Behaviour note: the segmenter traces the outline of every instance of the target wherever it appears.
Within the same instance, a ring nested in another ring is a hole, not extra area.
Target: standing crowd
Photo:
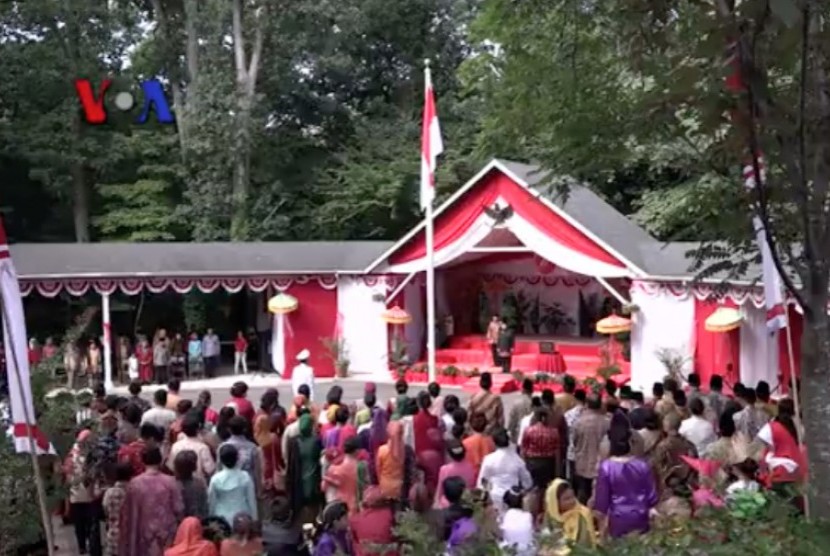
[[[170,336],[165,329],[159,328],[151,338],[144,335],[137,336],[134,341],[125,336],[120,336],[113,347],[114,381],[125,383],[136,379],[145,384],[164,384],[171,378],[215,377],[221,361],[221,340],[212,328],[208,328],[202,337],[195,330],[185,336],[179,331]],[[70,343],[65,346],[63,359],[58,366],[66,375],[68,387],[72,389],[82,386],[82,381],[90,386],[101,381],[104,364],[103,339],[90,338]],[[51,337],[47,337],[43,346],[34,338],[29,339],[28,356],[30,366],[57,357],[59,348]],[[233,341],[234,357],[234,374],[248,373],[249,339],[243,331],[239,331]],[[264,359],[261,353],[257,358],[259,367],[263,367]]]
[[[566,554],[573,543],[593,547],[611,538],[649,531],[656,520],[693,517],[708,507],[726,507],[743,492],[769,489],[781,492],[798,508],[801,500],[792,489],[804,480],[803,448],[790,399],[773,402],[765,382],[752,389],[736,384],[734,399],[723,394],[721,377],[713,376],[707,394],[701,391],[698,376],[691,374],[685,391],[672,378],[654,386],[652,401],[608,379],[601,394],[587,394],[566,374],[561,394],[546,389],[536,397],[532,380],[524,380],[522,398],[506,412],[489,373],[483,373],[478,391],[464,407],[456,395],[443,395],[437,383],[412,396],[406,381],[398,380],[392,400],[378,400],[375,384],[367,383],[362,401],[348,404],[339,385],[330,387],[323,404],[313,396],[313,385],[293,381],[294,398],[284,407],[276,390],[267,390],[255,409],[244,381],[233,384],[230,402],[216,410],[207,390],[192,401],[181,396],[177,379],[154,392],[152,405],[143,400],[139,381],[130,384],[130,397],[107,396],[100,387],[78,415],[80,433],[65,466],[73,521],[80,553],[122,556],[232,555],[397,555],[402,550],[394,532],[403,510],[417,513],[449,555],[486,536],[521,555]],[[555,550],[536,544],[547,534],[560,542]]]

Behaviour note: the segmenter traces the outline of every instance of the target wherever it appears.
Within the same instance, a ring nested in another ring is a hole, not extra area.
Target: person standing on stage
[[[509,374],[511,371],[511,363],[515,340],[515,336],[513,332],[504,321],[500,321],[500,327],[497,342],[497,348],[499,359],[499,364],[502,368],[502,372]]]
[[[501,365],[498,353],[498,340],[501,328],[501,321],[499,315],[493,315],[493,316],[487,328],[486,338],[491,350],[493,365],[497,367]]]
[[[205,372],[208,378],[214,377],[220,362],[221,347],[219,338],[214,332],[213,328],[208,328],[202,340],[202,351],[205,368]]]

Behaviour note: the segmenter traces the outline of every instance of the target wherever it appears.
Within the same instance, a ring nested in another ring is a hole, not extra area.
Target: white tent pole
[[[432,382],[436,380],[436,339],[435,290],[434,257],[434,236],[433,213],[432,201],[427,204],[426,211],[426,245],[427,257],[426,280],[427,312],[427,340],[429,380]]]
[[[616,289],[607,282],[604,278],[597,276],[596,279],[617,301],[624,305],[630,305],[630,301],[625,299]]]
[[[104,380],[105,388],[108,392],[113,388],[112,365],[112,347],[111,324],[110,297],[110,293],[103,293],[101,297],[102,303],[103,352],[104,372]]]

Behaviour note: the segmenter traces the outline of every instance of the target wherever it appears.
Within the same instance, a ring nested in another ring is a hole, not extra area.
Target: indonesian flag
[[[16,272],[11,257],[2,220],[0,220],[0,291],[2,306],[2,317],[4,340],[6,348],[6,372],[9,389],[11,414],[13,426],[12,430],[15,448],[18,453],[32,451],[29,439],[29,430],[33,438],[35,451],[39,454],[55,453],[54,448],[42,432],[37,428],[31,390],[30,372],[28,359],[27,336],[22,299]]]
[[[425,102],[423,114],[421,157],[421,176],[420,199],[421,208],[426,209],[432,202],[434,198],[435,178],[435,173],[437,158],[443,151],[443,146],[433,89],[430,70],[428,66],[425,70]]]
[[[753,219],[753,227],[762,261],[762,274],[766,312],[766,319],[768,332],[773,333],[787,326],[787,316],[783,296],[782,280],[775,266],[767,238],[767,234],[759,216],[755,215]],[[736,94],[742,93],[746,89],[742,78],[740,58],[737,41],[728,45],[726,63],[731,69],[726,78],[725,85],[727,90]],[[742,167],[743,184],[749,190],[756,188],[755,169],[752,159]],[[762,153],[754,153],[761,181],[765,179],[765,165]],[[741,125],[743,117],[738,111],[733,111],[732,119],[737,125]]]
[[[762,274],[766,312],[766,320],[768,332],[773,333],[787,326],[787,317],[783,295],[782,280],[774,263],[772,255],[767,239],[766,231],[759,216],[755,215],[752,221],[757,243],[761,253],[762,265]],[[744,167],[743,174],[745,188],[752,190],[755,186],[755,170],[751,162]],[[764,180],[764,171],[763,158],[758,155],[757,162],[761,179]]]

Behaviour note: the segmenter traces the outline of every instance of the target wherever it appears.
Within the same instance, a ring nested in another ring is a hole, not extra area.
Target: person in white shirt
[[[310,353],[308,349],[303,349],[296,357],[298,364],[293,368],[292,375],[292,389],[295,396],[299,394],[299,387],[304,384],[308,386],[310,394],[309,401],[314,401],[314,369],[307,363],[310,357]]]
[[[747,458],[746,460],[732,466],[732,470],[737,479],[726,488],[726,498],[727,502],[734,500],[741,492],[747,492],[754,493],[760,491],[760,486],[756,479],[759,467],[754,460]]]
[[[534,541],[534,526],[533,517],[531,513],[523,509],[523,492],[517,487],[513,487],[503,497],[507,509],[501,520],[500,527],[502,540],[499,547],[506,549],[511,549],[516,556],[535,556],[536,552]]]
[[[504,502],[504,494],[516,485],[522,490],[530,489],[533,485],[531,476],[524,462],[519,456],[515,448],[510,444],[507,430],[500,428],[494,432],[493,437],[496,448],[494,452],[484,457],[478,479],[478,487],[488,491],[491,500],[499,515],[503,515],[507,509]]]
[[[167,462],[167,467],[172,471],[176,470],[174,466],[176,457],[180,453],[184,451],[192,451],[196,454],[198,464],[194,475],[199,478],[207,482],[216,469],[216,464],[209,447],[199,438],[199,434],[202,424],[197,414],[189,413],[184,418],[182,422],[182,433],[177,441],[173,443]]]
[[[687,419],[683,420],[678,433],[694,445],[698,454],[704,454],[708,446],[717,440],[713,425],[704,417],[705,405],[703,401],[700,397],[695,397],[688,406],[692,415]]]
[[[167,400],[167,391],[164,389],[158,389],[154,394],[154,406],[142,415],[141,425],[148,423],[152,424],[164,431],[165,437],[170,426],[177,418],[175,412],[166,408]]]

